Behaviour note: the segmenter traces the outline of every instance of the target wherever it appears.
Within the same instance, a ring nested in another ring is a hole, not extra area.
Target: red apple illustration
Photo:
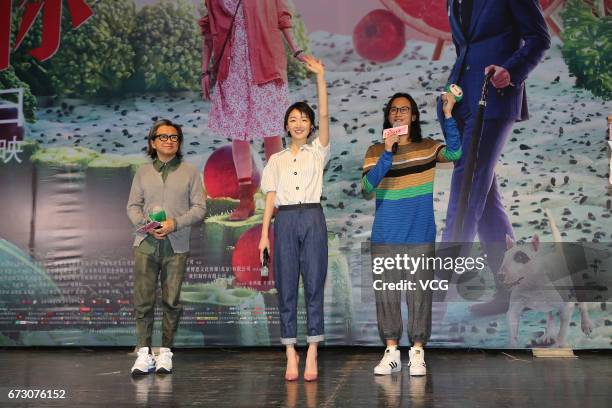
[[[353,34],[353,41],[355,49],[360,56],[371,61],[378,62],[387,62],[392,60],[401,54],[405,46],[406,39],[405,34],[405,27],[401,20],[391,12],[383,9],[378,9],[367,14],[355,27]]]
[[[446,6],[446,0],[382,0],[381,2],[406,25],[422,33],[437,39],[451,41],[450,28]]]
[[[204,183],[208,197],[213,198],[227,197],[237,199],[239,192],[238,179],[233,160],[231,145],[226,145],[213,152],[207,161],[203,172]],[[253,173],[252,178],[253,194],[257,191],[260,181],[260,172],[254,161],[252,163]]]
[[[260,224],[251,228],[242,234],[235,246],[232,256],[232,268],[234,272],[235,280],[236,285],[249,287],[256,290],[265,291],[274,288],[273,255],[274,241],[272,226],[269,231],[270,247],[270,257],[268,265],[269,271],[269,275],[262,278],[260,274],[261,268],[258,245],[261,237],[262,225]]]

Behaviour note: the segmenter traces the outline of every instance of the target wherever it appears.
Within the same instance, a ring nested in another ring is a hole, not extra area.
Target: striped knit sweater
[[[400,145],[396,155],[385,151],[384,144],[380,143],[370,146],[367,151],[363,167],[362,188],[367,195],[376,194],[376,211],[371,237],[371,243],[397,244],[434,242],[436,234],[433,206],[433,188],[436,162],[458,161],[462,154],[460,135],[455,120],[451,118],[443,122],[447,145],[429,138],[424,139],[419,143],[411,143]]]

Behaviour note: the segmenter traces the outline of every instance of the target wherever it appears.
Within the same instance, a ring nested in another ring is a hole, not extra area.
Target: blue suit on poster
[[[471,13],[465,12],[468,17],[462,26],[459,0],[448,0],[448,10],[452,36],[456,49],[457,58],[447,82],[457,84],[463,89],[464,97],[455,108],[453,115],[463,136],[462,145],[463,152],[469,152],[473,126],[484,77],[485,68],[490,65],[497,65],[509,71],[511,84],[504,89],[496,89],[490,83],[481,141],[470,195],[463,221],[462,242],[472,242],[477,233],[486,250],[486,242],[504,242],[506,234],[513,236],[512,228],[503,206],[499,188],[495,179],[495,167],[514,122],[528,119],[528,114],[525,81],[528,75],[537,65],[550,45],[550,36],[538,0],[462,0],[465,8],[466,2],[471,1]],[[464,155],[456,164],[453,172],[446,224],[442,239],[447,242],[451,239],[465,163],[468,155]],[[438,116],[442,115],[441,105],[438,105]],[[495,271],[498,266],[491,264]]]

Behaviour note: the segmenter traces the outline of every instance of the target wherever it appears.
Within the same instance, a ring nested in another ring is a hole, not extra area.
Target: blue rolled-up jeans
[[[307,315],[307,343],[316,343],[324,340],[324,288],[327,272],[328,256],[326,223],[322,208],[312,204],[307,207],[295,206],[281,206],[274,222],[274,244],[273,263],[275,279],[275,285],[278,292],[278,298],[281,328],[281,343],[287,345],[297,343],[297,313],[299,276],[302,275]]]

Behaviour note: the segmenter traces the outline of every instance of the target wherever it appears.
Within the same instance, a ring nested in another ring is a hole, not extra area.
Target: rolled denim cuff
[[[324,341],[324,335],[317,335],[313,336],[307,336],[306,341],[307,339],[307,343],[318,343]]]
[[[282,345],[290,345],[298,343],[296,338],[281,338],[280,340]]]

